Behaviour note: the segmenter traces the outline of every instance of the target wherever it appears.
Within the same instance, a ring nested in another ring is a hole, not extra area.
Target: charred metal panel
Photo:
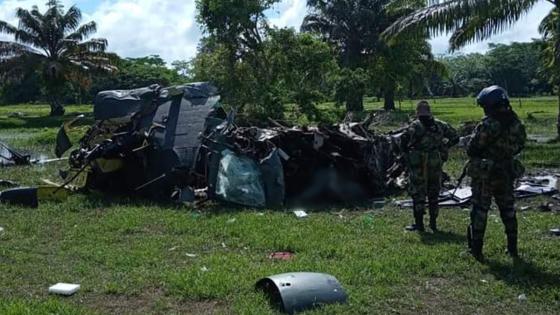
[[[291,314],[307,310],[327,304],[346,303],[347,299],[347,295],[338,280],[334,277],[327,274],[301,272],[303,273],[289,273],[272,276],[263,279],[257,282],[256,286],[257,290],[263,291],[270,299],[272,305],[276,308],[286,313]]]

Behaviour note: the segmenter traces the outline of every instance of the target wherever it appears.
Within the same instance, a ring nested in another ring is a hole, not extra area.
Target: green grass
[[[404,232],[403,227],[411,221],[409,211],[396,208],[388,201],[386,208],[374,210],[367,206],[341,207],[314,210],[309,219],[299,220],[288,211],[264,211],[232,209],[217,205],[198,210],[158,205],[139,200],[111,199],[95,194],[73,196],[61,204],[44,203],[37,210],[0,205],[0,226],[6,230],[0,237],[0,314],[274,314],[263,297],[254,291],[254,283],[262,277],[284,272],[310,271],[331,273],[339,279],[349,294],[349,303],[313,311],[308,314],[503,314],[556,314],[560,306],[560,239],[549,236],[548,230],[559,225],[558,214],[538,212],[538,205],[549,199],[542,198],[520,202],[520,206],[529,205],[531,209],[520,213],[520,245],[523,261],[515,265],[504,253],[504,237],[498,213],[494,211],[490,217],[485,251],[489,263],[478,264],[466,253],[464,236],[469,212],[461,209],[443,209],[441,221],[442,233],[418,235]],[[35,105],[0,107],[0,139],[20,148],[51,156],[56,129],[63,121],[80,113],[87,113],[91,123],[90,106],[70,106],[66,118],[47,118],[48,107]],[[543,112],[526,121],[529,133],[553,135],[556,106],[552,98],[523,99],[523,108],[515,108],[525,120],[529,112]],[[437,100],[434,110],[437,116],[458,126],[463,121],[480,119],[481,111],[469,100]],[[66,166],[64,162],[46,166],[0,169],[0,178],[16,180],[26,185],[37,185],[42,178],[57,179],[57,170]],[[530,144],[522,159],[533,169],[544,167],[559,169],[559,144]],[[80,283],[83,287],[78,294],[69,298],[48,296],[47,287],[58,282]],[[454,150],[448,169],[456,177],[466,156],[459,150]],[[266,257],[273,251],[295,251],[296,259],[286,262],[271,261]],[[407,117],[406,112],[377,127],[382,130],[397,127]],[[7,118],[10,112],[24,112],[23,118]],[[380,104],[367,100],[368,109],[378,108]],[[526,294],[527,302],[517,301],[520,294]],[[410,110],[409,102],[403,102],[402,110]]]

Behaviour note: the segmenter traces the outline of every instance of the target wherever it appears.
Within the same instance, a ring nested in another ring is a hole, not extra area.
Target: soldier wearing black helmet
[[[518,257],[518,224],[514,207],[514,182],[517,177],[521,176],[524,170],[520,162],[515,158],[524,148],[526,140],[526,132],[522,123],[510,105],[506,90],[498,86],[492,86],[482,90],[477,99],[478,104],[483,108],[486,115],[476,129],[474,135],[467,148],[467,153],[470,159],[468,173],[472,179],[473,197],[473,207],[471,213],[471,223],[468,229],[468,242],[471,253],[478,261],[483,261],[482,249],[488,214],[493,196],[499,209],[507,237],[507,253],[514,258]]]

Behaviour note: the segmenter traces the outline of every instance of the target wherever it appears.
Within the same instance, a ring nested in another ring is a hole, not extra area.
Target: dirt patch
[[[218,314],[228,313],[226,306],[220,302],[216,301],[191,301],[175,297],[166,296],[161,290],[153,290],[140,295],[104,294],[96,294],[84,295],[75,301],[81,306],[103,314],[204,314]]]

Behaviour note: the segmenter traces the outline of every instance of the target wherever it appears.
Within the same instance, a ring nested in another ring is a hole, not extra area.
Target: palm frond
[[[61,19],[62,22],[61,25],[65,33],[70,32],[78,28],[82,19],[82,15],[81,10],[76,7],[77,6],[71,6]]]
[[[18,29],[27,33],[31,34],[35,36],[40,36],[43,30],[43,23],[42,16],[38,16],[32,12],[36,13],[39,11],[34,8],[31,12],[25,9],[19,8],[16,11],[16,16],[19,20]]]
[[[27,54],[34,54],[39,55],[40,53],[34,49],[28,46],[13,42],[0,41],[0,59],[7,59],[20,56]]]
[[[560,22],[560,12],[555,8],[549,12],[549,13],[541,22],[539,26],[539,33],[540,33],[545,37],[543,38],[548,38],[552,36],[556,33],[557,33],[558,27],[559,27],[558,22]]]
[[[91,20],[91,22],[84,24],[78,28],[75,32],[72,33],[67,36],[66,37],[67,40],[73,40],[82,41],[84,40],[93,34],[97,31],[97,26],[95,22]]]
[[[0,21],[0,33],[3,33],[11,35],[16,33],[17,32],[17,28],[14,26],[4,21]]]
[[[451,49],[455,49],[473,41],[479,41],[487,39],[491,36],[501,32],[515,23],[535,5],[540,0],[448,0],[419,10],[398,20],[382,34],[387,37],[392,37],[403,32],[416,28],[423,28],[428,30],[431,35],[439,35],[449,33],[453,33],[451,40]]]

